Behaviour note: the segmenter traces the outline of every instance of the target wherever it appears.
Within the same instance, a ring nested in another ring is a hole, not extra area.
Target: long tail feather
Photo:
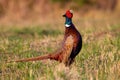
[[[37,57],[24,59],[16,60],[13,62],[23,62],[34,61],[46,59],[49,59],[49,56],[45,55],[47,56],[39,56]]]
[[[55,54],[57,55],[53,54],[49,54],[41,56],[30,58],[22,59],[11,61],[9,62],[22,62],[35,61],[47,59],[50,59],[57,60],[57,56],[59,55]]]

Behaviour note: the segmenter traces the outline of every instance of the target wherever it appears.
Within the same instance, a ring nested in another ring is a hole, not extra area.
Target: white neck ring
[[[65,24],[65,27],[70,27],[72,25]]]

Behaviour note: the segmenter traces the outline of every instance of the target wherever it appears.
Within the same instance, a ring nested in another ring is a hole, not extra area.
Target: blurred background
[[[120,0],[0,0],[0,80],[120,80]],[[78,30],[81,34],[83,39],[83,46],[81,51],[76,58],[74,63],[70,69],[67,68],[62,65],[58,65],[59,63],[51,61],[41,62],[41,61],[30,63],[32,62],[24,63],[10,63],[6,64],[6,61],[11,61],[20,59],[33,57],[49,53],[51,53],[60,48],[61,41],[63,40],[65,27],[64,26],[65,19],[61,16],[69,9],[71,9],[74,11],[73,22]]]
[[[107,20],[119,19],[120,15],[120,1],[118,0],[0,0],[0,24],[3,25],[23,25],[40,24],[51,24],[64,22],[62,17],[61,17],[65,12],[66,10],[70,9],[74,10],[74,15],[75,13],[74,20],[83,20],[87,18],[87,20],[92,18],[97,19],[109,19]]]

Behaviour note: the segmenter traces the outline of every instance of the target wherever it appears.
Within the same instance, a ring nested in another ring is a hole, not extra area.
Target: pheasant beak
[[[65,15],[61,15],[64,17],[66,17],[66,14],[63,14]]]

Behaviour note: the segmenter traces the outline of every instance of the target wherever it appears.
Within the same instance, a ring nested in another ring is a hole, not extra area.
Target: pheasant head
[[[72,24],[73,11],[71,10],[67,10],[65,14],[62,16],[65,17],[65,25],[66,27],[70,27]]]

